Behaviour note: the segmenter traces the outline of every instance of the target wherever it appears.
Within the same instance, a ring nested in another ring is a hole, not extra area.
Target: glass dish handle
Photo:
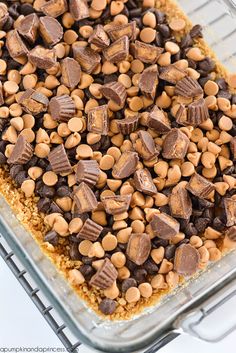
[[[205,302],[193,308],[189,311],[178,317],[174,325],[176,332],[183,334],[188,334],[206,342],[219,342],[235,330],[236,330],[236,317],[235,313],[236,301],[236,278],[219,291],[207,297]]]

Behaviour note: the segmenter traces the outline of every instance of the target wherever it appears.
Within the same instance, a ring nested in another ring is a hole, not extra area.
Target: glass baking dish
[[[145,350],[149,352],[156,351],[161,342],[167,342],[180,333],[188,333],[210,342],[216,342],[236,328],[236,317],[227,318],[227,323],[222,330],[219,319],[217,329],[208,327],[203,330],[202,325],[206,323],[209,317],[225,306],[230,304],[236,293],[236,254],[234,250],[222,258],[219,262],[212,264],[196,278],[190,280],[183,286],[165,297],[153,307],[149,307],[141,314],[130,320],[121,322],[104,320],[87,307],[85,303],[75,294],[63,277],[47,257],[42,252],[39,246],[32,237],[19,222],[4,199],[0,196],[0,234],[4,237],[23,265],[33,278],[36,283],[59,313],[61,317],[77,339],[89,346],[101,352],[137,352]],[[217,55],[219,60],[231,71],[236,71],[236,51],[235,47],[236,37],[236,1],[216,0],[209,1],[205,0],[179,0],[179,4],[185,11],[193,22],[203,24],[205,38],[209,45]],[[153,350],[149,348],[155,346]]]

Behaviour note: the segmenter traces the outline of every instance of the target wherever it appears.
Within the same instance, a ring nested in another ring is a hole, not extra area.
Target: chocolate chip
[[[49,210],[51,205],[51,201],[50,199],[45,197],[46,198],[40,198],[40,199],[37,204],[37,205],[39,212],[48,213]]]
[[[49,232],[44,236],[44,240],[45,242],[49,242],[51,244],[55,246],[58,244],[58,239],[59,239],[58,235],[55,231],[51,231]]]
[[[152,259],[148,259],[148,261],[147,259],[143,265],[144,269],[146,270],[149,275],[154,275],[158,272],[159,268],[157,265]]]
[[[190,29],[190,34],[191,38],[198,38],[203,36],[202,33],[202,26],[198,24],[194,26],[193,26],[191,30]]]
[[[138,284],[140,284],[146,282],[148,273],[147,272],[144,268],[138,268],[138,270],[137,268],[133,274],[134,279],[136,280]]]
[[[103,299],[99,305],[99,310],[105,315],[109,315],[113,314],[116,309],[116,302],[113,300],[108,298],[104,298],[106,299]]]
[[[14,178],[17,185],[21,186],[23,182],[27,179],[28,179],[28,176],[26,172],[25,171],[21,171],[14,177],[16,178]]]
[[[137,287],[137,282],[134,278],[130,277],[131,278],[124,279],[122,282],[121,286],[121,290],[124,294],[129,288],[133,287]]]
[[[172,244],[170,245],[168,245],[165,249],[165,253],[164,257],[169,261],[173,259],[175,254],[176,249],[176,245]]]
[[[88,281],[89,281],[94,274],[95,271],[94,270],[92,266],[90,265],[81,265],[79,269],[79,270],[82,274],[87,282]]]
[[[75,243],[70,244],[69,255],[70,255],[70,259],[73,261],[75,261],[80,260],[80,256],[81,258],[78,248],[78,243],[74,242]]]

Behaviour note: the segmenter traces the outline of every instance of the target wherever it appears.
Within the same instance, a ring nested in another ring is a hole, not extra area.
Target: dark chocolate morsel
[[[113,314],[116,309],[116,301],[112,299],[106,298],[102,300],[99,305],[99,310],[105,315],[109,315]]]

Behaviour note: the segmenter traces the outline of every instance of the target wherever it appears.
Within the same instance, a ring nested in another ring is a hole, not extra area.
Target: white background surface
[[[26,294],[0,257],[0,353],[4,347],[12,348],[26,347],[24,348],[36,347],[45,348],[43,347],[63,348],[61,343]],[[226,353],[236,352],[236,331],[220,343],[214,344],[208,344],[197,340],[187,336],[183,336],[178,338],[159,351],[161,353],[219,353],[228,352]],[[94,352],[85,347],[81,347],[78,352],[85,353],[91,353]],[[220,322],[227,322],[227,317],[222,316]],[[232,307],[232,315],[235,315],[235,307]],[[217,328],[219,321],[214,322]]]

